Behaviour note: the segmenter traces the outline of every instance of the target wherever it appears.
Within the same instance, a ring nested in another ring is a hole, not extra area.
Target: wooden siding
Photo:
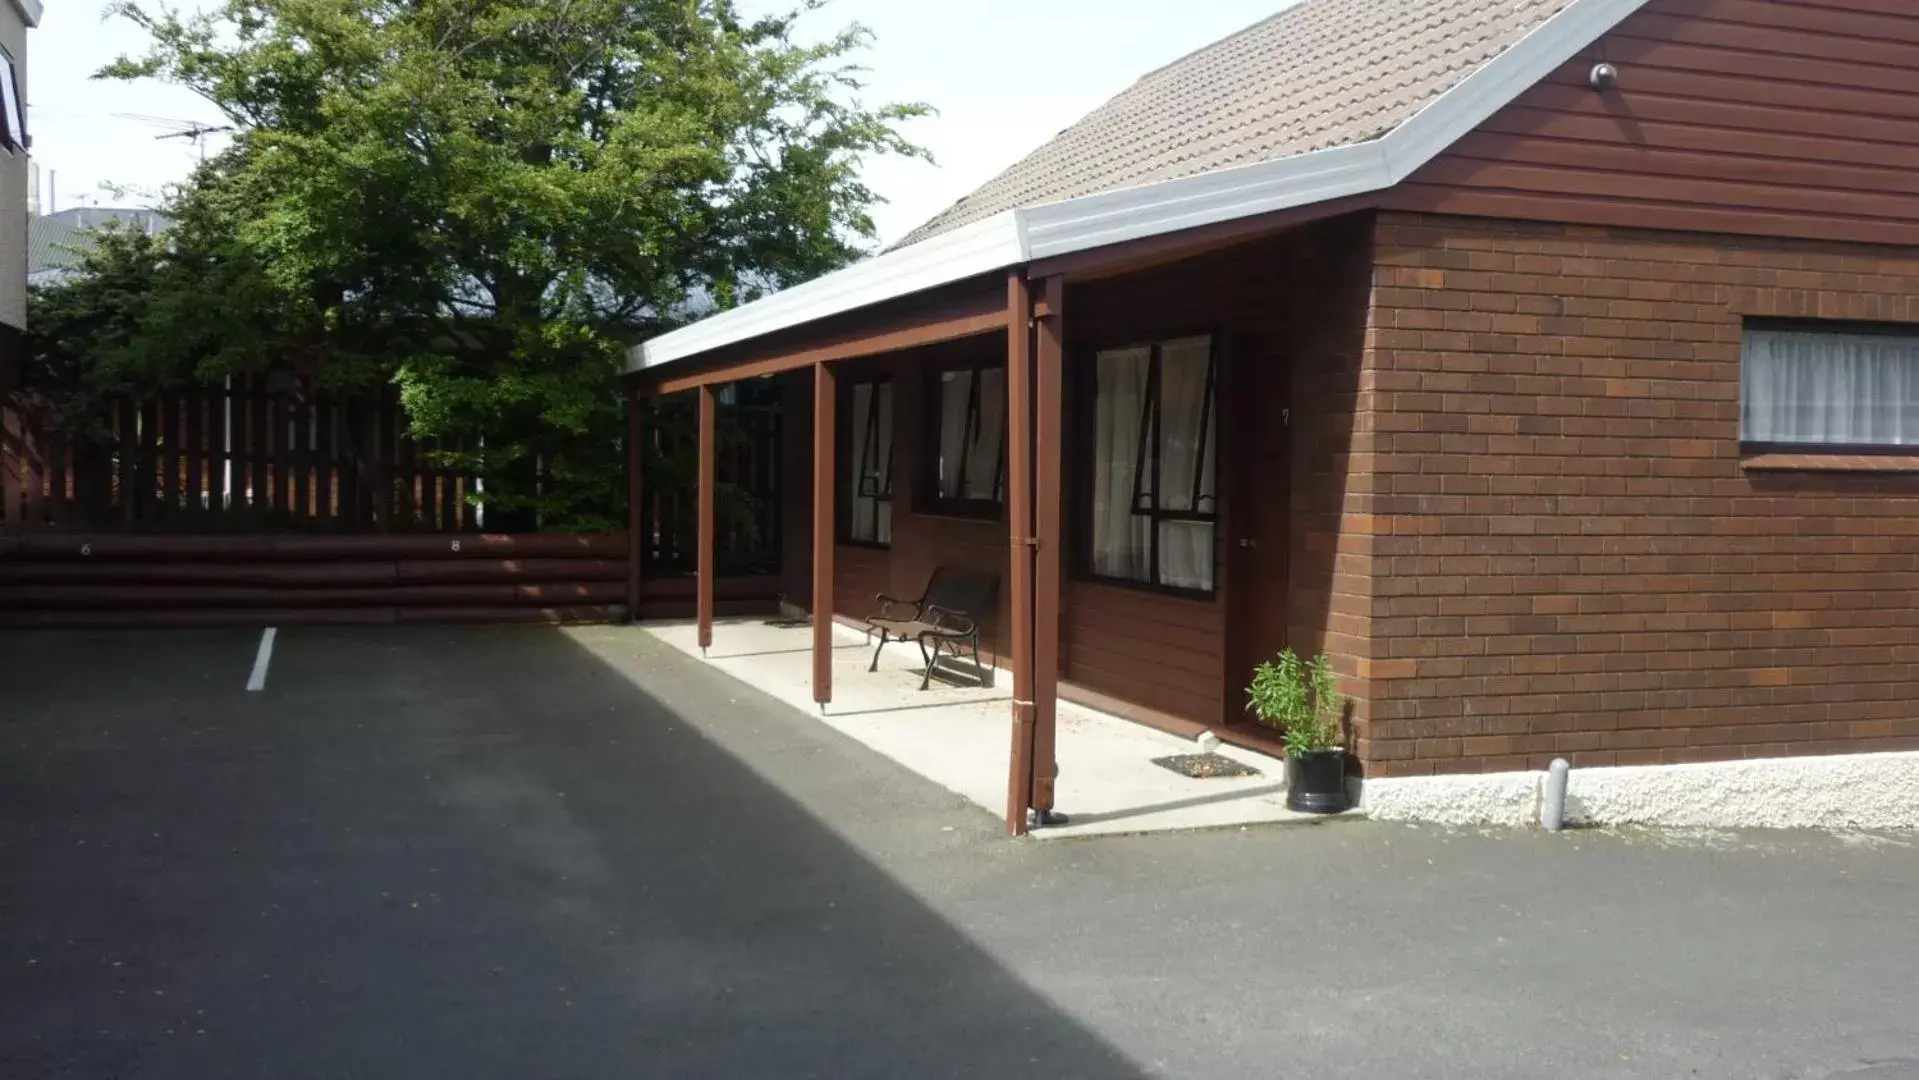
[[[1224,606],[1217,601],[1196,600],[1069,578],[1064,584],[1062,612],[1062,678],[1117,698],[1178,717],[1210,724],[1222,722],[1224,678]]]
[[[1387,208],[1533,220],[1896,244],[1919,244],[1919,5],[1869,0],[1825,0],[1785,3],[1757,0],[1656,0],[1384,196]],[[1592,65],[1603,60],[1619,69],[1617,88],[1602,95],[1587,84]]]
[[[1227,590],[1234,587],[1222,558],[1215,597],[1197,598],[1087,579],[1083,572],[1082,464],[1090,438],[1073,409],[1087,388],[1072,372],[1099,348],[1194,333],[1218,334],[1227,364],[1285,364],[1297,402],[1314,401],[1295,418],[1292,511],[1288,578],[1248,601],[1287,609],[1289,636],[1300,649],[1331,653],[1364,717],[1366,577],[1363,563],[1371,537],[1354,531],[1366,521],[1348,491],[1362,426],[1359,352],[1364,348],[1372,219],[1362,216],[1312,224],[1286,234],[1142,272],[1068,285],[1066,300],[1068,448],[1065,578],[1062,591],[1060,677],[1079,689],[1156,718],[1215,726],[1241,720],[1237,682],[1228,672]],[[943,360],[965,355],[997,356],[1005,349],[1003,336],[989,335],[844,364],[838,373],[842,383],[870,377],[889,377],[895,393],[894,539],[890,549],[838,545],[834,613],[854,619],[870,614],[875,592],[917,596],[935,566],[956,565],[989,570],[1001,579],[999,603],[985,630],[984,649],[998,656],[1008,616],[1008,535],[1006,523],[916,513],[914,489],[923,456],[935,437],[924,416],[924,374]],[[1222,426],[1279,423],[1272,402],[1222,400]],[[804,597],[807,563],[790,544],[786,575],[789,596]],[[789,394],[788,443],[801,443],[808,407]],[[1232,535],[1231,484],[1222,472],[1220,544]],[[805,501],[789,493],[789,507]]]
[[[1218,559],[1215,596],[1201,599],[1088,580],[1084,572],[1087,466],[1092,440],[1083,409],[1092,388],[1083,376],[1093,355],[1099,349],[1197,333],[1215,334],[1225,364],[1288,363],[1284,350],[1249,343],[1278,341],[1291,318],[1286,303],[1296,267],[1296,236],[1267,239],[1129,275],[1069,285],[1065,303],[1069,412],[1066,539],[1066,581],[1063,589],[1061,676],[1079,686],[1185,720],[1216,726],[1237,718],[1237,704],[1228,704],[1226,590],[1232,587],[1224,557]],[[1235,423],[1277,422],[1259,403],[1221,400],[1219,448],[1230,444],[1225,430]],[[1217,479],[1222,517],[1216,541],[1223,546],[1231,529],[1230,482],[1224,468]],[[1264,598],[1267,603],[1286,604],[1282,595]]]
[[[833,597],[835,613],[850,618],[862,619],[876,613],[875,596],[880,593],[897,594],[891,579],[891,552],[881,549],[841,544],[836,547]]]

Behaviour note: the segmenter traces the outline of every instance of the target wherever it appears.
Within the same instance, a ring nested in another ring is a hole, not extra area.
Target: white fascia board
[[[1400,182],[1644,5],[1648,0],[1572,0],[1567,6],[1378,140],[1011,211],[894,251],[643,343],[629,354],[629,373],[803,323],[1029,261],[1390,188]]]
[[[41,21],[43,10],[41,0],[10,0],[11,4],[23,19],[27,27],[36,28]]]
[[[1388,172],[1380,141],[1312,152],[1286,159],[1224,169],[1140,187],[1121,189],[1034,207],[1026,211],[1031,258],[1045,258],[1376,190]]]
[[[818,319],[908,295],[1027,261],[1020,212],[1010,211],[903,248],[896,249],[646,341],[629,352],[627,371],[632,373]]]

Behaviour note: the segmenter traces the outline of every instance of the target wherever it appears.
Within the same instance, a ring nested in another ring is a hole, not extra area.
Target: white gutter
[[[11,5],[21,17],[28,28],[37,28],[42,18],[43,10],[41,0],[10,0]]]
[[[1406,178],[1641,7],[1648,0],[1571,0],[1566,7],[1443,93],[1403,123],[1377,140],[1015,210],[884,254],[650,340],[629,351],[629,373],[883,301],[1035,260],[1390,188]]]

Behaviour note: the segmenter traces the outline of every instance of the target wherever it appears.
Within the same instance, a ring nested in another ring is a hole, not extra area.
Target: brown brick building
[[[634,353],[633,393],[701,392],[747,377],[785,380],[790,514],[789,593],[857,618],[877,591],[912,594],[942,564],[985,568],[1006,582],[987,644],[1016,680],[1014,809],[1051,806],[1052,707],[1067,695],[1160,725],[1246,737],[1240,694],[1251,665],[1282,647],[1330,654],[1354,703],[1349,748],[1367,779],[1531,770],[1564,756],[1580,768],[1919,750],[1919,10],[1862,0],[1443,0],[1311,0],[1150,75],[879,258],[652,341]]]

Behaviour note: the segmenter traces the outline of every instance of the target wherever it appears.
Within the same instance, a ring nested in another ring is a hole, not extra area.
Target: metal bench
[[[926,664],[921,690],[927,689],[943,650],[953,659],[962,658],[962,648],[969,646],[981,687],[993,687],[993,669],[981,662],[979,649],[980,621],[995,605],[998,577],[986,573],[954,567],[936,567],[920,599],[905,600],[880,593],[876,598],[881,605],[880,613],[868,620],[867,632],[881,635],[868,671],[876,671],[879,655],[888,641],[916,640]]]

